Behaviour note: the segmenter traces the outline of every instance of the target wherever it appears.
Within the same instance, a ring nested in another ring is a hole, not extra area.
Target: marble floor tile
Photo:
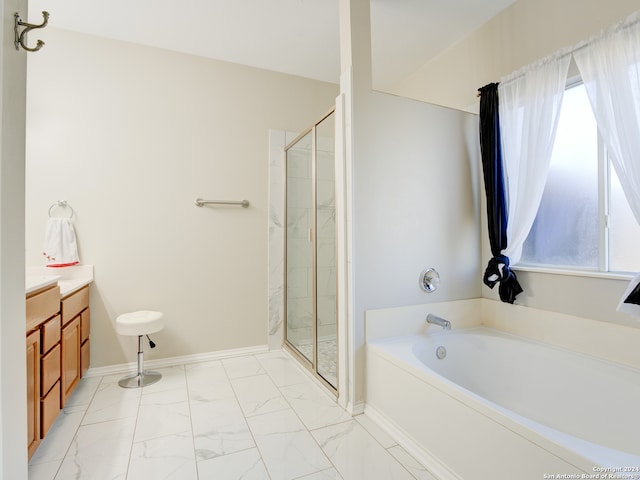
[[[200,365],[201,364],[188,365],[186,371],[187,387],[189,394],[190,400],[200,400],[205,401],[226,398],[236,398],[227,375],[220,361],[215,361]]]
[[[287,354],[280,352],[271,352],[263,354],[258,354],[256,357],[273,381],[278,387],[308,382],[308,376],[302,371],[302,367],[296,365],[292,359]]]
[[[352,417],[361,424],[384,448],[389,448],[397,445],[397,442],[366,414],[362,414]]]
[[[165,405],[183,402],[188,402],[189,399],[186,384],[183,386],[171,389],[153,391],[153,393],[149,393],[144,391],[147,387],[143,388],[142,395],[140,401],[140,406],[151,405]]]
[[[281,387],[281,392],[305,425],[310,430],[350,420],[352,417],[341,407],[336,402],[336,398],[319,389],[321,388],[308,382],[305,383]]]
[[[331,468],[326,470],[325,470],[301,477],[297,480],[343,480],[342,476],[334,469],[336,468]]]
[[[226,371],[228,376],[232,379],[261,374],[265,374],[266,372],[258,360],[253,356],[245,356],[243,357],[239,357],[223,360],[222,363]]]
[[[417,480],[439,480],[431,473],[402,447],[397,445],[388,449],[389,453],[411,473]]]
[[[126,476],[135,425],[135,417],[115,420],[80,426],[56,477],[57,480],[67,479],[82,480],[124,480]]]
[[[135,418],[137,414],[140,401],[141,389],[126,389],[121,387],[116,383],[101,383],[98,388],[87,410],[82,422],[83,425],[125,418]]]
[[[139,479],[168,480],[198,480],[195,456],[194,458],[193,441],[190,431],[186,434],[160,437],[145,441],[133,443],[127,476],[129,480]]]
[[[311,432],[319,444],[343,477],[350,480],[411,480],[415,478],[401,465],[355,420],[323,428]]]
[[[232,380],[231,383],[244,413],[248,417],[291,408],[286,401],[279,390],[268,375],[257,375],[249,377],[244,377]]]
[[[204,460],[255,447],[253,437],[248,427],[241,409],[235,399],[221,399],[216,401],[198,402],[191,402],[191,417],[194,439],[195,454],[198,460]]]
[[[36,464],[29,464],[28,469],[28,480],[54,480],[62,460],[49,462]]]
[[[189,404],[185,401],[171,402],[164,402],[164,398],[162,402],[141,405],[138,413],[134,441],[139,442],[170,435],[174,435],[192,432],[191,425]]]
[[[251,417],[247,420],[268,471],[273,480],[288,480],[324,470],[332,467],[331,463],[310,434],[292,410],[290,409]]]
[[[134,369],[129,370],[125,371],[127,372],[121,373],[105,375],[104,375],[101,380],[101,384],[113,383],[117,383],[120,379],[133,373],[134,373]]]
[[[215,380],[227,379],[227,374],[223,367],[221,359],[195,363],[185,365],[185,369],[187,377],[191,375],[197,375],[199,371],[204,373],[208,379]]]
[[[339,407],[330,393],[325,391],[285,353],[279,351],[160,369],[164,379],[151,386],[138,389],[123,389],[116,383],[123,375],[113,375],[83,379],[31,460],[29,467],[29,480],[165,480],[236,480],[409,480],[435,480],[433,476],[372,421],[362,414],[355,420]]]
[[[42,463],[49,463],[56,460],[59,464],[64,458],[71,443],[74,438],[83,418],[84,412],[80,412],[68,413],[63,410],[59,415],[30,461],[30,465],[34,465]]]
[[[253,448],[239,452],[198,462],[198,471],[200,479],[249,480],[270,480],[269,476],[266,470],[261,457],[257,449]]]
[[[67,400],[65,404],[65,409],[69,409],[72,407],[88,406],[97,390],[101,382],[101,377],[90,377],[81,379],[77,387],[70,397]]]
[[[142,388],[142,396],[168,390],[172,390],[180,388],[186,388],[186,375],[184,366],[178,366],[174,367],[169,367],[150,370],[161,373],[162,377],[159,381],[151,385]]]

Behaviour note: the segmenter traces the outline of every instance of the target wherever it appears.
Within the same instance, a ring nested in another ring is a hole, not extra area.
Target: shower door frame
[[[339,288],[338,279],[338,233],[337,224],[334,238],[336,274],[336,308],[335,312],[336,348],[336,377],[334,386],[318,372],[318,351],[317,284],[317,150],[316,127],[333,114],[335,120],[336,110],[335,105],[310,127],[303,131],[285,146],[284,183],[284,278],[283,308],[284,316],[283,322],[284,330],[283,348],[298,360],[300,364],[308,370],[333,394],[338,398],[339,372],[339,363],[338,292]],[[312,289],[313,293],[312,312],[312,336],[313,352],[311,361],[294,346],[288,339],[288,308],[287,258],[288,204],[288,160],[287,151],[311,131],[312,135],[311,185],[312,207],[311,235],[312,251]],[[334,150],[334,209],[337,205],[335,198],[336,185],[335,158],[335,147]]]

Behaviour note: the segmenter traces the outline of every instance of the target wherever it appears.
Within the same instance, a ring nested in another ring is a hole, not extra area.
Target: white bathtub
[[[366,347],[366,413],[393,433],[400,442],[442,479],[495,480],[558,478],[623,478],[640,479],[640,371],[613,363],[483,327],[421,335],[413,335],[369,341]],[[447,356],[440,360],[436,354],[437,347],[444,347]]]

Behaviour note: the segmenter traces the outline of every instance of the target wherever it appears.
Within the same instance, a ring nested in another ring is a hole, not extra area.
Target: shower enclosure
[[[301,134],[285,148],[286,167],[285,286],[285,345],[303,364],[317,375],[333,392],[337,394],[337,294],[335,196],[335,160],[334,147],[335,127],[334,110]]]

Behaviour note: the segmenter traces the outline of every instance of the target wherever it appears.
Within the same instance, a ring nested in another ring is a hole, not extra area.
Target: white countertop
[[[50,267],[26,267],[26,273],[25,290],[27,294],[44,287],[51,285],[58,284],[60,288],[60,296],[64,297],[93,282],[94,277],[93,272],[93,265],[74,265],[76,266],[54,268]]]
[[[47,286],[55,284],[61,277],[58,275],[30,275],[27,273],[25,280],[25,290],[26,294],[33,292]]]

